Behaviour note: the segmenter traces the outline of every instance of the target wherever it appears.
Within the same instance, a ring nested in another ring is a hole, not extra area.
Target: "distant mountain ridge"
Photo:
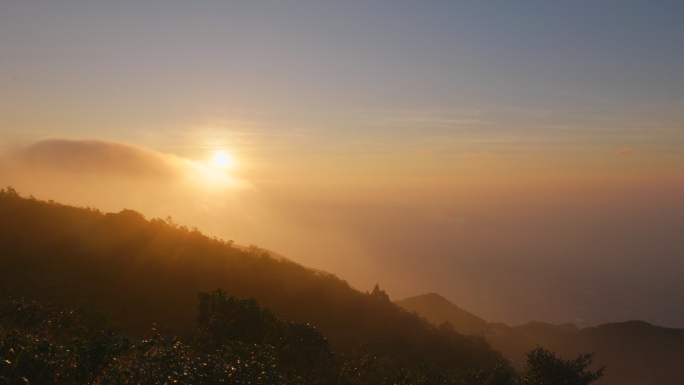
[[[410,311],[415,311],[426,318],[434,324],[438,325],[444,322],[449,322],[457,332],[464,334],[476,334],[489,331],[487,321],[475,315],[460,308],[440,295],[435,293],[429,293],[418,296],[410,297],[400,301],[394,302],[401,307]]]
[[[490,343],[493,348],[503,353],[512,363],[517,370],[522,370],[525,362],[525,353],[538,345],[559,353],[565,358],[573,358],[583,353],[594,352],[596,366],[606,365],[606,377],[599,382],[608,385],[677,385],[684,384],[684,329],[677,329],[655,326],[643,321],[631,321],[605,324],[581,329],[572,323],[557,325],[541,322],[530,322],[523,325],[511,327],[502,323],[489,323],[477,316],[462,309],[436,293],[430,293],[407,298],[395,303],[407,310],[416,312],[435,325],[440,325],[447,321],[457,331],[463,333],[481,333]]]

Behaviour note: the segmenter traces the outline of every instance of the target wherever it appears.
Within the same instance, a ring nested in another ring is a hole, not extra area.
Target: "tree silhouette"
[[[584,354],[573,360],[565,360],[560,357],[556,356],[555,352],[551,352],[539,346],[527,353],[527,361],[526,372],[521,379],[521,384],[526,385],[587,385],[597,380],[603,376],[604,367],[599,368],[597,371],[593,372],[586,370],[592,363],[593,354]]]

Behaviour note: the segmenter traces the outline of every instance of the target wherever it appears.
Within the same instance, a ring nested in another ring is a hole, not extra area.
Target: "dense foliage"
[[[586,370],[592,363],[593,354],[587,354],[581,355],[573,360],[565,360],[557,356],[553,353],[541,347],[538,347],[527,353],[527,370],[521,381],[521,385],[543,385],[547,384],[564,385],[587,385],[597,380],[603,376],[603,366],[594,372]]]
[[[0,382],[15,384],[31,383],[36,384],[103,384],[107,383],[124,384],[166,384],[177,383],[200,384],[270,384],[303,383],[295,371],[287,371],[288,367],[279,362],[275,348],[266,344],[250,344],[235,340],[224,341],[219,345],[210,340],[194,339],[184,342],[167,332],[152,328],[144,340],[134,345],[89,312],[68,309],[59,311],[35,302],[9,299],[2,302],[0,317],[0,357],[4,364],[0,368]]]
[[[7,384],[315,384],[337,384],[341,385],[382,384],[420,385],[437,384],[546,385],[586,385],[601,377],[602,369],[594,373],[584,370],[591,362],[590,354],[566,361],[540,347],[528,353],[528,372],[517,380],[503,365],[498,365],[493,372],[473,371],[458,380],[434,368],[396,369],[383,360],[365,358],[361,361],[341,361],[329,349],[327,340],[312,326],[280,319],[251,299],[228,297],[220,289],[211,293],[199,292],[199,312],[197,329],[183,340],[155,327],[151,328],[144,339],[137,343],[132,343],[120,334],[120,328],[113,324],[101,313],[80,309],[58,309],[32,301],[8,298],[0,301],[0,383]]]
[[[205,384],[424,384],[448,383],[446,377],[436,371],[402,369],[396,372],[381,360],[368,359],[363,362],[339,362],[329,350],[326,339],[311,326],[279,319],[268,310],[260,307],[254,300],[226,297],[224,292],[218,291],[211,293],[200,293],[200,313],[197,330],[183,341],[165,331],[153,327],[141,342],[134,344],[124,337],[98,313],[71,309],[60,310],[31,301],[7,299],[0,302],[0,384],[170,384],[174,383]]]

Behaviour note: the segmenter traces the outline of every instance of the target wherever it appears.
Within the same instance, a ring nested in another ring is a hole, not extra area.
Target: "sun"
[[[224,152],[219,152],[214,155],[212,160],[212,164],[217,167],[220,168],[230,168],[235,165],[234,164],[234,160],[231,156]]]

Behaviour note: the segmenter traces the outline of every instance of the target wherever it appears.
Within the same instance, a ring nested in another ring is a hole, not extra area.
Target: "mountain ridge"
[[[437,325],[447,322],[461,332],[473,332],[462,328],[463,320],[446,316],[481,319],[484,323],[480,323],[481,329],[474,332],[482,334],[494,348],[508,358],[517,370],[522,370],[525,364],[526,352],[538,345],[559,353],[565,357],[574,357],[585,352],[595,352],[595,368],[603,365],[607,366],[606,375],[602,382],[606,384],[641,385],[650,384],[684,384],[684,367],[680,363],[684,353],[684,330],[653,325],[645,321],[637,320],[608,323],[581,329],[572,323],[556,325],[550,323],[534,321],[516,326],[509,326],[500,322],[487,322],[455,305],[439,294],[429,293],[411,297],[395,302],[409,311],[414,311],[423,316],[430,322]]]

